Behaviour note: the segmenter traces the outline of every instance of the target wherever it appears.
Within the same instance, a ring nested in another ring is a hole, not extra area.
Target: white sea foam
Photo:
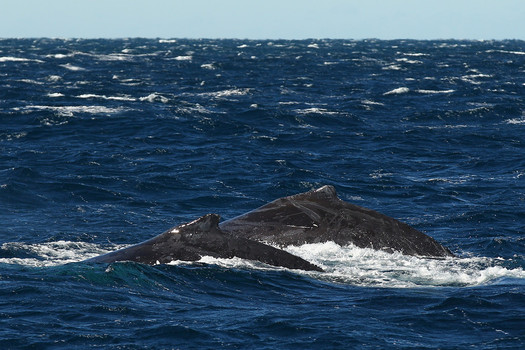
[[[111,54],[105,54],[93,55],[95,58],[101,61],[129,61],[133,59],[133,55],[131,55],[123,53],[115,53]]]
[[[222,91],[212,92],[202,93],[198,95],[204,96],[208,96],[212,97],[221,98],[232,96],[243,96],[248,94],[252,90],[249,88],[232,88],[234,89],[220,90]]]
[[[139,98],[140,101],[157,102],[165,103],[169,102],[169,99],[166,97],[156,93],[155,93],[150,94],[150,95],[142,97]]]
[[[180,61],[190,61],[194,58],[190,55],[182,56],[183,55],[179,56],[178,56],[174,58],[175,60]]]
[[[379,102],[368,100],[363,100],[360,102],[366,105],[371,105],[384,106],[384,104]]]
[[[7,133],[1,134],[0,132],[0,140],[4,140],[11,141],[15,139],[19,139],[24,137],[27,136],[27,132],[18,132],[14,133]],[[1,189],[2,187],[0,185],[0,187]],[[1,185],[3,186],[5,186],[6,185]]]
[[[494,76],[492,75],[491,75],[480,73],[476,73],[476,74],[465,75],[461,78],[475,79],[476,78],[490,78]]]
[[[136,101],[136,98],[130,97],[129,95],[121,96],[111,96],[92,94],[83,94],[76,96],[77,98],[90,99],[103,99],[108,100],[127,101]]]
[[[32,59],[16,57],[8,56],[3,56],[5,57],[0,57],[0,62],[32,62],[43,63],[43,61],[36,59]]]
[[[394,64],[390,64],[390,65],[382,67],[383,70],[402,70],[402,67],[398,65]]]
[[[456,91],[452,89],[446,90],[430,90],[420,89],[415,91],[422,94],[447,94],[455,92]]]
[[[49,54],[45,56],[47,58],[51,58],[62,59],[70,57],[71,57],[75,54]]]
[[[497,52],[501,53],[505,53],[517,55],[525,55],[525,51],[515,51],[497,50],[488,50],[485,52],[490,53]]]
[[[519,118],[508,119],[505,121],[507,124],[520,125],[525,125],[525,116],[523,116]]]
[[[61,93],[48,93],[47,96],[50,97],[55,98],[59,97],[63,97],[65,95]]]
[[[201,68],[212,70],[216,69],[215,65],[212,63],[208,63],[210,64],[203,64],[202,63]]]
[[[117,113],[125,109],[121,107],[115,108],[111,108],[104,106],[58,106],[36,105],[31,105],[23,108],[25,110],[50,110],[55,111],[58,115],[63,116],[72,117],[77,113],[100,114],[112,114]],[[16,111],[19,108],[15,108]]]
[[[390,287],[397,288],[459,286],[475,286],[490,283],[498,279],[507,277],[525,279],[525,271],[521,268],[508,268],[503,266],[507,260],[500,258],[495,259],[480,257],[434,259],[408,256],[397,253],[393,254],[366,248],[358,248],[352,245],[342,247],[332,242],[285,247],[285,250],[323,268],[326,272],[320,273],[295,270],[295,272],[332,282],[366,286]],[[24,258],[1,258],[0,263],[39,267],[52,266],[81,261],[112,251],[124,248],[129,245],[101,246],[93,243],[61,241],[33,244],[10,242],[2,244],[1,249],[15,252],[20,251],[20,256],[31,256]],[[213,264],[228,268],[269,269],[284,269],[286,268],[272,266],[256,261],[250,261],[235,257],[229,259],[204,256],[196,263]],[[172,261],[168,265],[192,264],[186,261]]]
[[[451,129],[455,129],[466,128],[471,127],[471,126],[464,124],[445,124],[443,125],[434,125],[422,126],[418,126],[418,128],[421,128],[431,130]]]
[[[429,54],[423,53],[401,53],[406,56],[418,57],[425,56],[429,56]]]
[[[472,180],[467,176],[462,176],[460,177],[440,177],[430,178],[426,181],[433,183],[444,183],[457,185],[466,183]]]
[[[475,85],[480,85],[482,82],[476,79],[483,78],[489,78],[494,77],[491,75],[483,74],[476,71],[474,71],[475,74],[470,74],[462,76],[461,77],[460,79],[464,82],[466,82]]]
[[[406,87],[400,87],[395,89],[394,89],[384,93],[383,95],[400,94],[406,93],[410,91],[410,89]]]
[[[332,111],[322,108],[313,107],[311,108],[299,109],[295,109],[295,112],[299,114],[312,114],[329,115],[333,115],[338,114],[338,112]]]
[[[326,273],[318,276],[321,278],[337,282],[368,286],[377,286],[403,288],[425,286],[474,286],[489,283],[496,279],[505,277],[518,278],[525,278],[525,271],[521,268],[510,269],[502,266],[504,259],[476,258],[454,258],[436,259],[408,256],[398,253],[393,254],[366,248],[358,248],[353,245],[342,247],[332,242],[315,244],[308,244],[301,246],[291,246],[285,249],[291,253],[299,256],[325,269]]]
[[[213,112],[199,104],[192,104],[190,105],[178,106],[177,105],[176,110],[178,114],[186,114],[190,115],[201,114],[209,114]],[[218,113],[216,111],[212,113]]]
[[[51,75],[46,78],[46,79],[51,82],[56,82],[62,80],[62,77],[57,75]]]
[[[250,91],[250,89],[246,88],[244,89],[232,89],[220,91],[216,93],[215,94],[216,97],[238,96],[240,96],[247,95]]]
[[[80,261],[103,254],[118,249],[125,247],[127,245],[116,245],[104,248],[98,245],[92,243],[63,241],[57,241],[47,243],[29,244],[17,242],[9,242],[1,244],[1,249],[12,251],[20,251],[23,256],[31,255],[34,257],[22,258],[1,258],[0,263],[13,264],[36,267],[55,266]]]
[[[60,66],[62,67],[69,70],[74,71],[82,71],[86,70],[85,68],[73,65],[69,63],[61,65]]]
[[[285,101],[283,102],[278,102],[279,105],[295,105],[300,104],[300,102],[294,101]]]
[[[42,85],[45,83],[43,82],[38,81],[31,79],[21,79],[16,81],[26,83],[28,84],[41,85]]]
[[[397,58],[399,59],[395,59],[397,60],[395,61],[402,62],[409,64],[421,64],[424,62],[417,60],[411,60],[407,58]]]

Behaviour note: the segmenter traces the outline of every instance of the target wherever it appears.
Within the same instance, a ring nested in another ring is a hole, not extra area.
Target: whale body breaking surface
[[[86,262],[107,263],[119,261],[133,261],[150,265],[166,263],[176,260],[187,261],[198,261],[204,256],[211,256],[217,258],[231,258],[235,257],[262,262],[274,266],[311,271],[323,271],[321,268],[299,257],[278,248],[289,246],[332,241],[342,246],[352,244],[361,248],[367,248],[424,257],[453,257],[453,253],[431,237],[402,222],[373,210],[361,207],[344,201],[339,198],[334,187],[329,184],[317,189],[275,200],[252,211],[219,223],[221,217],[216,214],[207,214],[194,221],[174,227],[157,236],[138,244],[86,260]]]

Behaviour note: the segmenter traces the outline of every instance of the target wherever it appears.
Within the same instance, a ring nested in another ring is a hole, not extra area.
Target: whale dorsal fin
[[[322,199],[331,200],[338,199],[337,193],[333,185],[325,185],[321,187],[307,192],[298,194],[285,198],[296,199]]]
[[[335,187],[331,185],[325,185],[313,191],[314,192],[321,195],[331,198],[337,198],[337,193]]]
[[[187,230],[207,232],[219,229],[218,225],[221,217],[217,214],[207,214],[189,223],[179,226],[179,230]]]

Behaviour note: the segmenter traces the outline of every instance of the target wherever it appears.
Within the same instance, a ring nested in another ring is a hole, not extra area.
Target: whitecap
[[[112,54],[107,54],[93,55],[95,58],[101,61],[129,61],[133,59],[133,56],[128,54],[120,53],[116,53]]]
[[[17,81],[20,82],[21,82],[29,84],[39,85],[43,85],[45,83],[31,79],[21,79]]]
[[[384,104],[382,103],[370,100],[363,100],[360,102],[366,105],[373,105],[384,106]]]
[[[111,96],[92,94],[83,94],[76,96],[77,98],[90,99],[96,98],[97,99],[113,100],[120,101],[136,101],[136,99],[127,95],[123,96]]]
[[[461,76],[460,79],[464,82],[469,83],[475,85],[479,85],[483,82],[481,82],[476,79],[483,78],[491,78],[494,76],[480,73],[475,73],[477,74],[470,74]]]
[[[104,248],[96,244],[90,243],[66,241],[61,240],[54,242],[30,244],[15,242],[2,243],[1,249],[12,251],[22,251],[26,255],[34,255],[34,257],[24,258],[1,258],[0,263],[13,264],[36,267],[55,266],[84,260],[122,248],[128,245],[116,245]]]
[[[502,53],[518,55],[525,55],[525,52],[523,51],[516,51],[498,50],[488,50],[485,52],[490,53],[497,52]]]
[[[418,57],[425,56],[429,56],[429,54],[423,53],[401,53],[406,56]]]
[[[74,55],[72,54],[49,54],[44,57],[49,58],[63,59],[66,58],[71,57]]]
[[[55,98],[60,97],[64,97],[64,94],[60,93],[48,93],[47,96],[50,97]]]
[[[478,74],[475,74],[465,75],[461,77],[463,78],[473,79],[478,78],[490,78],[494,76],[492,75],[480,73],[476,73]]]
[[[330,111],[324,108],[313,107],[311,108],[299,109],[295,109],[295,112],[299,114],[312,114],[329,115],[333,115],[338,114],[338,112],[332,111]]]
[[[421,128],[431,130],[450,129],[468,128],[469,126],[470,125],[460,124],[444,124],[446,125],[442,125],[422,126],[418,126],[418,128]]]
[[[194,58],[192,56],[188,55],[184,56],[178,56],[174,58],[174,60],[181,61],[190,61]]]
[[[125,109],[121,107],[115,108],[111,108],[104,106],[58,106],[36,105],[30,105],[23,108],[26,110],[50,110],[56,112],[60,116],[71,117],[78,113],[99,114],[112,114],[117,113]]]
[[[400,94],[407,93],[411,90],[407,87],[400,87],[395,89],[394,89],[387,92],[382,95]]]
[[[285,250],[323,268],[327,272],[318,276],[329,281],[346,283],[363,286],[374,286],[404,288],[417,287],[462,286],[475,286],[489,283],[502,277],[519,278],[525,278],[525,271],[521,268],[508,268],[503,266],[505,259],[495,259],[479,257],[435,259],[403,255],[399,253],[390,253],[367,248],[361,248],[351,245],[343,247],[333,242],[307,244],[300,246],[289,246]]]
[[[0,57],[0,62],[32,62],[43,63],[43,61],[36,59],[32,59],[16,57],[8,56],[3,56],[5,57]]]
[[[191,104],[193,105],[185,106],[177,106],[176,110],[178,114],[188,114],[192,115],[199,114],[209,114],[213,112],[209,110],[199,104]],[[215,112],[213,113],[217,113],[219,112]]]
[[[311,48],[319,49],[319,45],[315,43],[311,43],[313,44],[310,44],[306,47]]]
[[[471,175],[463,175],[465,176],[445,177],[440,177],[430,178],[426,181],[433,183],[444,183],[456,185],[464,184],[470,182],[475,179],[475,177]]]
[[[16,132],[18,133],[6,134],[0,134],[0,140],[12,141],[13,140],[22,138],[26,136],[27,136],[28,133],[26,132]],[[1,185],[0,188],[4,188],[8,185]]]
[[[424,62],[417,60],[410,60],[407,58],[400,58],[396,59],[396,61],[405,63],[410,64],[421,64]]]
[[[46,79],[51,82],[56,82],[61,80],[62,78],[61,76],[55,75],[51,75],[46,78]]]
[[[525,125],[525,115],[524,117],[509,119],[505,120],[505,123],[515,125]]]
[[[178,41],[175,39],[159,39],[159,41],[157,42],[162,43],[175,43]]]
[[[212,63],[208,63],[210,64],[203,64],[202,63],[201,68],[212,70],[216,69],[215,65]]]
[[[221,98],[223,97],[236,96],[243,96],[248,94],[252,90],[249,88],[235,88],[231,89],[223,90],[215,92],[202,93],[199,95],[204,96],[209,96]]]
[[[525,279],[525,271],[521,268],[508,268],[503,265],[509,261],[502,258],[464,257],[437,259],[409,256],[398,253],[389,253],[367,248],[359,248],[352,245],[342,246],[332,242],[299,245],[297,246],[287,246],[285,250],[323,268],[326,272],[322,273],[294,270],[294,272],[333,282],[364,286],[396,288],[459,286],[467,287],[488,284],[502,278],[514,278]],[[2,243],[1,249],[13,252],[21,251],[20,256],[31,256],[22,258],[0,258],[0,263],[37,267],[54,266],[81,261],[130,246],[126,245],[117,245],[103,246],[93,243],[66,241],[30,244],[15,242]],[[285,268],[272,266],[256,261],[247,260],[236,257],[230,258],[217,258],[209,256],[204,256],[196,263],[213,264],[228,268],[243,268],[269,270],[285,270]],[[174,260],[167,265],[193,264],[191,262]]]
[[[381,68],[384,70],[402,70],[402,67],[398,65],[392,64],[390,65],[389,65]]]
[[[169,102],[169,99],[161,95],[156,93],[153,93],[147,96],[141,97],[138,99],[141,101],[156,102],[160,102],[165,103]]]
[[[69,70],[74,71],[82,71],[86,70],[85,68],[73,65],[69,63],[61,65],[60,66],[62,67]]]
[[[447,94],[455,92],[456,91],[452,89],[446,90],[429,90],[419,89],[415,91],[422,94]]]

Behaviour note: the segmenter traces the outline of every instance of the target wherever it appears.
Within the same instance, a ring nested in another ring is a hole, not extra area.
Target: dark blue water
[[[146,40],[93,40],[9,39],[0,41],[0,337],[1,349],[291,348],[518,349],[525,347],[525,41],[332,41]],[[326,268],[323,274],[277,269],[241,259],[204,259],[200,262],[149,266],[132,263],[89,265],[79,261],[159,234],[169,228],[212,212],[229,219],[274,199],[325,185],[334,184],[341,198],[400,219],[429,234],[457,254],[457,258],[442,260],[415,258],[330,243],[286,248]]]

